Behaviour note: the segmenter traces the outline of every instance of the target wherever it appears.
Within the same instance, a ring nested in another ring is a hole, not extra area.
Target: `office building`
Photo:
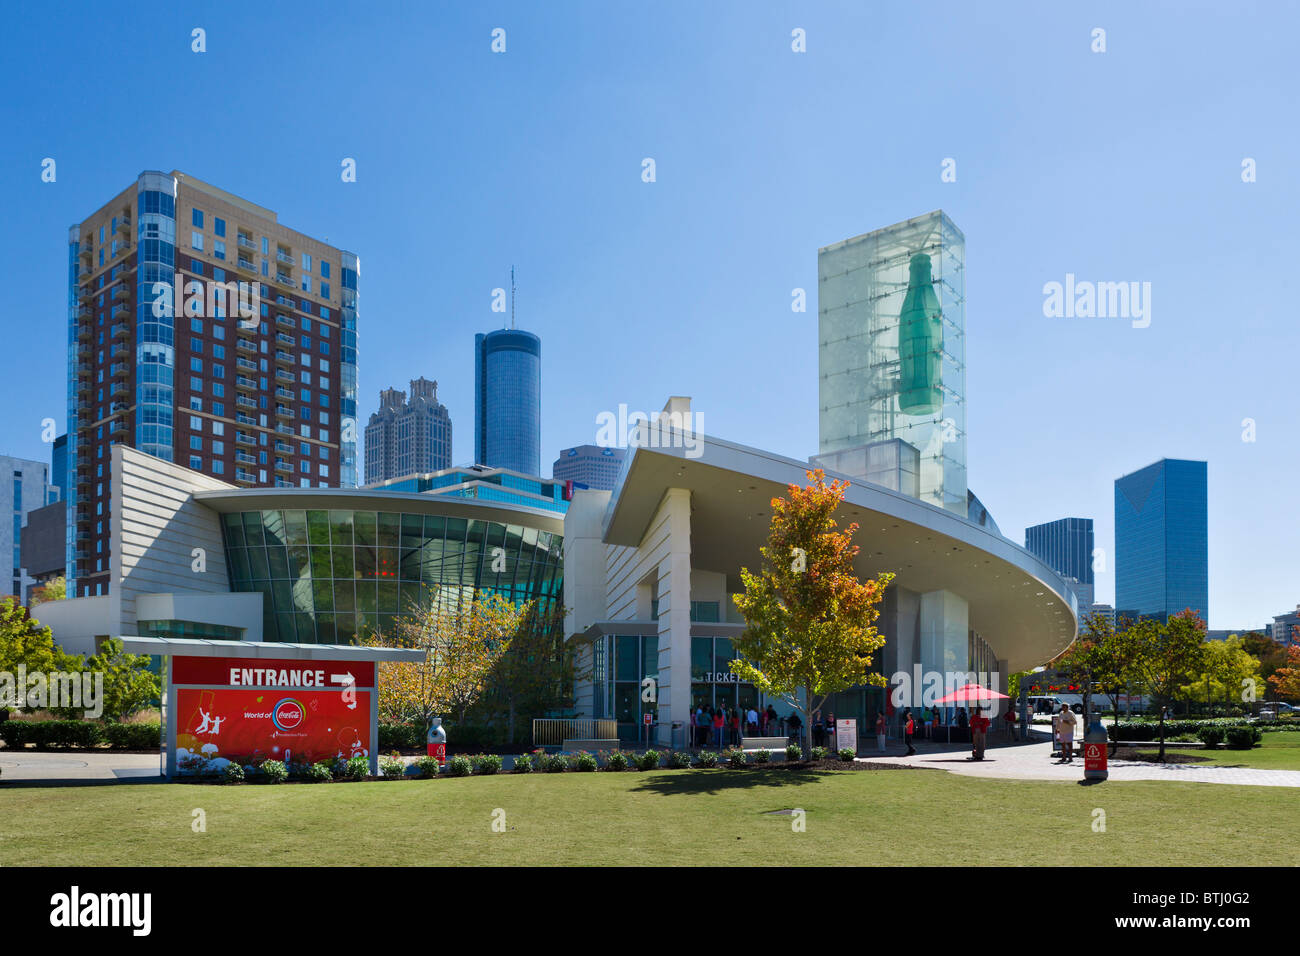
[[[44,585],[65,574],[67,508],[64,502],[57,501],[29,512],[21,531],[21,553],[24,570],[31,579],[28,596],[33,588]]]
[[[1208,498],[1206,461],[1164,459],[1115,480],[1115,540],[1116,616],[1149,617],[1164,621],[1171,615],[1190,608],[1208,622]]]
[[[7,520],[0,524],[0,580],[7,591],[22,603],[26,603],[29,587],[36,581],[28,574],[24,574],[26,558],[22,548],[23,526],[29,514],[45,506],[52,499],[53,489],[49,482],[49,466],[42,462],[0,455],[0,473],[3,477],[0,494]]]
[[[626,455],[626,448],[606,447],[587,444],[563,450],[553,464],[551,478],[561,481],[571,481],[578,485],[597,490],[612,490]]]
[[[410,397],[403,391],[391,388],[380,391],[380,409],[371,415],[365,431],[365,484],[371,485],[401,476],[438,471],[451,467],[452,445],[452,425],[447,408],[437,400],[437,382],[421,378],[410,381]]]
[[[540,338],[534,334],[516,329],[505,329],[475,335],[475,463],[483,466],[508,469],[530,475],[540,475],[541,391]]]
[[[377,491],[392,491],[427,494],[511,503],[563,514],[567,510],[569,499],[566,483],[560,480],[548,480],[504,469],[495,469],[476,465],[446,469],[435,473],[408,475],[365,487]]]
[[[1025,532],[1025,548],[1046,562],[1071,585],[1079,599],[1080,607],[1090,607],[1094,601],[1094,575],[1093,568],[1094,534],[1092,518],[1063,518],[1027,528]]]
[[[819,462],[829,462],[828,455],[862,449],[860,454],[842,454],[839,468],[827,463],[827,468],[890,487],[962,516],[968,512],[966,465],[964,236],[942,211],[928,214],[819,249]]]
[[[67,465],[67,445],[68,437],[66,433],[56,437],[52,445],[51,458],[51,469],[49,477],[49,481],[55,495],[52,500],[57,501],[66,499],[67,495],[68,472]]]
[[[112,446],[128,446],[239,487],[350,487],[356,485],[356,348],[358,261],[355,255],[282,225],[273,211],[184,174],[148,171],[69,231],[67,509],[69,594],[107,594],[117,561],[109,531],[113,510],[123,504],[108,475]]]
[[[1275,616],[1269,628],[1270,637],[1276,642],[1284,646],[1289,646],[1293,644],[1300,644],[1300,632],[1295,629],[1300,626],[1300,605],[1297,605],[1296,610]]]

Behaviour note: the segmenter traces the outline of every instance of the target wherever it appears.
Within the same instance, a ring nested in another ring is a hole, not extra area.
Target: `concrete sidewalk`
[[[963,775],[992,778],[1079,781],[1085,778],[1080,742],[1076,740],[1074,763],[1065,764],[1051,758],[1052,748],[1046,733],[1032,735],[1032,742],[1008,744],[1004,737],[986,750],[983,762],[970,760],[970,744],[950,744],[919,741],[915,746],[917,753],[910,757],[901,756],[906,748],[892,740],[885,756],[869,753],[857,759],[877,763],[895,763],[907,766],[940,769]],[[1300,787],[1300,771],[1266,770],[1251,768],[1127,761],[1110,761],[1108,768],[1110,781],[1155,780],[1259,786]]]
[[[0,790],[7,784],[18,783],[28,784],[37,783],[57,784],[152,779],[160,779],[160,761],[158,753],[144,754],[76,751],[48,752],[0,750]]]

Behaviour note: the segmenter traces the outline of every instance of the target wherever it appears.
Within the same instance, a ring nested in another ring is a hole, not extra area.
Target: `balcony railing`
[[[253,474],[242,469],[237,468],[235,472],[235,479],[240,482],[255,483],[257,480]]]
[[[275,362],[291,365],[295,364],[296,360],[293,354],[281,350],[277,350],[275,356]]]
[[[253,262],[241,257],[237,259],[237,268],[241,269],[250,273],[256,273],[256,267]]]
[[[252,341],[243,339],[239,339],[237,343],[237,348],[242,351],[252,352],[256,353],[256,344]]]
[[[235,460],[240,463],[252,465],[256,464],[256,460],[255,456],[245,452],[240,451],[235,453]]]
[[[236,443],[255,446],[256,444],[256,439],[251,435],[241,432],[237,432],[236,437]]]
[[[257,426],[257,422],[253,417],[237,412],[235,419],[237,423],[253,426]]]
[[[293,409],[287,406],[277,405],[275,409],[275,414],[277,418],[287,419],[291,420],[294,416],[294,412]]]
[[[293,336],[282,332],[276,332],[276,341],[279,343],[286,344],[292,347],[297,344]],[[292,323],[292,318],[288,320]]]
[[[256,245],[251,238],[241,234],[237,238],[237,245],[241,248],[248,249],[252,251],[256,251]]]
[[[235,403],[237,406],[255,409],[257,405],[255,400],[247,396],[241,394],[236,397]]]
[[[277,380],[291,382],[295,381],[293,374],[283,369],[277,369],[275,376]]]
[[[130,289],[128,284],[124,283],[120,283],[113,288],[113,299],[120,301],[130,298]]]
[[[279,398],[294,399],[295,397],[293,390],[278,385],[275,391],[275,396]]]
[[[257,371],[257,364],[255,361],[242,357],[238,357],[236,361],[237,367],[252,371]]]
[[[285,264],[291,267],[293,266],[293,258],[290,254],[277,250],[276,261],[279,263]]]
[[[113,338],[126,338],[130,333],[130,326],[124,323],[119,323],[111,326],[110,335]],[[115,308],[113,318],[119,317]]]

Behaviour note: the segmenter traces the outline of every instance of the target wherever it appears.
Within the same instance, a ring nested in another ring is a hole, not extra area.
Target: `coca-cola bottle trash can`
[[[443,727],[441,718],[431,718],[431,722],[427,737],[427,755],[437,758],[440,770],[444,768],[446,763],[446,733]]]

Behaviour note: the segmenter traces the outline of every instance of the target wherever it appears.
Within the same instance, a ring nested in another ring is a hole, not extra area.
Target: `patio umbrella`
[[[1007,695],[986,688],[977,684],[968,683],[962,687],[943,697],[936,700],[936,704],[968,703],[978,701],[987,701],[999,699],[1010,699]]]

